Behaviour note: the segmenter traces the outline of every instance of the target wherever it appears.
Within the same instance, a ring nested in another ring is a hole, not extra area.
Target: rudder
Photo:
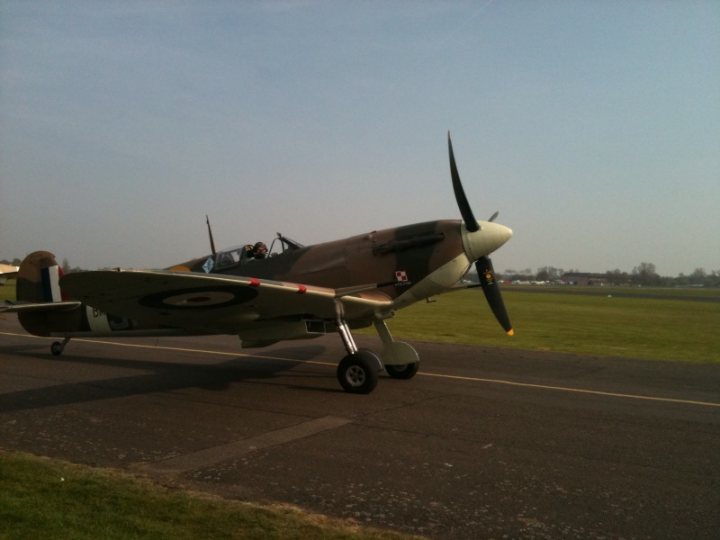
[[[54,254],[46,251],[37,251],[28,255],[22,262],[19,268],[17,279],[17,301],[22,302],[62,302],[62,297],[59,280],[62,275],[62,269],[57,263]]]
[[[29,333],[40,336],[68,336],[72,333],[89,329],[86,318],[79,302],[66,302],[62,295],[59,282],[63,272],[52,253],[45,251],[37,251],[27,256],[20,265],[17,280],[17,297],[18,303],[9,310],[17,312],[20,323]]]

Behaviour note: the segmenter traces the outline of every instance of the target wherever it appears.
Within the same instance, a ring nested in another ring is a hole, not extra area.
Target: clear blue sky
[[[0,259],[19,257],[37,249],[49,249],[75,266],[162,267],[209,251],[204,220],[209,213],[219,246],[272,238],[277,230],[308,244],[403,224],[459,216],[450,185],[445,133],[452,132],[461,175],[476,214],[484,219],[500,209],[499,222],[512,227],[516,236],[493,257],[497,270],[552,266],[587,271],[630,270],[642,262],[652,262],[663,276],[720,269],[720,2],[712,1],[290,2],[4,2],[0,3]]]

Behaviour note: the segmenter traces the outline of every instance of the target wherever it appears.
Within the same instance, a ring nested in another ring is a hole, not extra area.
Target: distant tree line
[[[597,278],[602,278],[607,285],[622,286],[688,287],[720,287],[720,269],[708,272],[703,268],[696,268],[689,276],[682,273],[675,277],[661,276],[657,273],[655,263],[642,262],[629,273],[618,269],[607,271],[603,273],[591,274]],[[538,268],[535,273],[529,268],[518,271],[511,269],[506,270],[498,276],[503,280],[557,283],[563,282],[563,276],[581,273],[576,269],[566,270],[549,266]]]
[[[76,272],[80,272],[85,270],[79,267],[71,267],[69,263],[67,258],[64,258],[62,262],[62,267],[64,275],[65,274]]]
[[[720,269],[707,272],[703,267],[696,268],[689,276],[681,273],[676,277],[661,276],[657,273],[655,263],[642,262],[629,273],[616,269],[593,275],[604,280],[608,285],[621,286],[689,287],[720,287]],[[576,269],[565,270],[551,266],[539,267],[535,273],[529,268],[520,270],[508,269],[497,275],[500,279],[508,281],[561,283],[565,275],[581,273]],[[64,274],[83,271],[81,267],[73,267],[69,264],[68,259],[64,258],[61,264]],[[21,259],[16,258],[11,261],[3,259],[0,263],[20,266]]]
[[[606,272],[606,277],[609,283],[615,285],[627,284],[645,286],[680,286],[711,287],[720,287],[720,269],[707,272],[704,268],[698,267],[691,274],[687,275],[681,273],[676,277],[660,276],[656,270],[656,266],[652,263],[642,262],[638,266],[634,267],[631,273],[623,272],[618,269]]]
[[[70,273],[82,271],[85,269],[78,267],[72,267],[69,263],[67,258],[64,258],[61,265],[62,269],[65,274]],[[0,260],[0,264],[6,264],[16,266],[20,266],[22,260],[18,258],[15,258],[11,261],[4,259]]]

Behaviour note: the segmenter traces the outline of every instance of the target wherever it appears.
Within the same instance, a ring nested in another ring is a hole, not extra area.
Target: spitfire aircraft
[[[64,338],[51,344],[52,354],[60,355],[71,338],[93,336],[148,336],[234,334],[240,338],[242,347],[262,347],[282,340],[310,338],[337,331],[348,354],[337,366],[337,378],[346,392],[367,394],[374,389],[383,370],[393,378],[410,379],[418,372],[419,355],[411,345],[394,339],[385,323],[397,310],[454,288],[475,262],[485,296],[498,322],[510,336],[513,332],[488,255],[509,240],[513,231],[493,220],[477,221],[466,197],[455,162],[451,138],[447,136],[452,184],[462,220],[439,220],[377,231],[306,247],[278,233],[270,251],[261,243],[240,248],[216,251],[208,220],[211,253],[161,270],[113,269],[63,274],[52,253],[41,251],[28,255],[19,268],[17,283],[17,303],[0,306],[0,311],[16,312],[23,327],[31,334]],[[358,347],[350,330],[374,325],[383,344],[379,354]]]

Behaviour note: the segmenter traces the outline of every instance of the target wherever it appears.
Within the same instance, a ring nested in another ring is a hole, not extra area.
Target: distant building
[[[608,281],[605,274],[587,273],[577,272],[565,273],[560,279],[567,284],[583,286],[602,286],[606,285]]]

